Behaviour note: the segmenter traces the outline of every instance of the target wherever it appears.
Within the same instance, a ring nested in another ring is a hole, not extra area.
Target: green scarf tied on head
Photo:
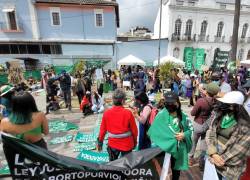
[[[223,117],[221,124],[221,128],[225,129],[230,128],[236,125],[237,123],[237,122],[234,117],[234,115],[228,115],[228,114],[224,116]]]

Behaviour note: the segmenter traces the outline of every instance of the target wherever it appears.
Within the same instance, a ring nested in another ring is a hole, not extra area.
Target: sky
[[[156,19],[158,8],[159,8],[160,0],[116,0],[119,4],[120,16],[120,27],[118,30],[119,33],[126,32],[132,27],[140,26],[144,26],[148,28],[153,32],[155,19]]]

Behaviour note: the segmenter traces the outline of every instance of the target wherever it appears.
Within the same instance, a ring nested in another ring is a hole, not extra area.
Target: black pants
[[[176,164],[176,160],[172,155],[171,157],[171,161],[170,159],[171,163],[172,175],[172,180],[179,180],[180,174],[180,170],[174,170],[175,162]]]
[[[120,153],[122,157],[123,156],[131,152],[131,150],[129,151],[122,151],[112,148],[108,146],[107,150],[109,155],[109,160],[112,161],[113,161],[119,158]]]
[[[79,104],[81,104],[81,102],[84,96],[84,92],[82,91],[76,91],[76,94],[78,98]]]

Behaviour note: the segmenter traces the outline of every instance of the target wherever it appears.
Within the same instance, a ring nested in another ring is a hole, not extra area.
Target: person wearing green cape
[[[172,180],[178,180],[180,176],[180,170],[188,170],[189,166],[188,165],[188,154],[192,147],[192,138],[191,140],[192,132],[192,124],[186,115],[182,112],[181,108],[181,104],[177,95],[172,92],[167,92],[164,96],[165,102],[165,106],[157,115],[149,130],[148,131],[148,135],[153,143],[154,143],[158,146],[164,151],[171,154],[171,158]]]

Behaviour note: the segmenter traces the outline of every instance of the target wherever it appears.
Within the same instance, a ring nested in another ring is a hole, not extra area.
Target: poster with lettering
[[[114,161],[102,164],[85,161],[81,161],[70,157],[63,156],[31,144],[27,143],[22,140],[2,134],[3,149],[10,169],[11,175],[13,179],[24,179],[59,180],[63,179],[66,180],[85,179],[92,180],[98,180],[102,179],[111,180],[142,179],[159,180],[162,173],[167,174],[165,166],[165,153],[158,148],[152,148],[130,153],[129,154]],[[164,170],[162,172],[162,165]]]
[[[205,58],[204,54],[205,56],[205,52],[204,49],[196,49],[195,51],[196,59],[195,68],[200,71],[201,71],[201,66],[204,65],[205,61],[204,57]]]
[[[218,70],[222,67],[227,66],[227,63],[229,59],[229,51],[222,51],[218,48],[217,48],[214,53],[214,60],[212,66],[212,68]]]
[[[185,66],[188,70],[192,70],[193,68],[193,53],[194,55],[193,48],[191,47],[186,47],[184,50],[184,56]]]
[[[109,162],[109,156],[107,152],[99,152],[84,150],[83,149],[77,157],[78,161],[79,160],[90,162],[98,163],[102,164],[100,163],[105,163]]]

